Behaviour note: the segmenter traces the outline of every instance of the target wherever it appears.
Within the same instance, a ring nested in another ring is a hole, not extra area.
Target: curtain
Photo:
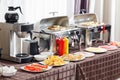
[[[80,13],[81,5],[81,0],[75,0],[74,5],[74,14],[79,14]]]
[[[89,13],[89,6],[90,0],[75,0],[74,12],[75,16],[77,14],[83,13],[81,12]]]

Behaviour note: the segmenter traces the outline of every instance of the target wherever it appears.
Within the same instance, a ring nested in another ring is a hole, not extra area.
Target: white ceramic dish
[[[89,52],[98,53],[102,53],[107,52],[107,50],[102,48],[97,47],[99,48],[95,47],[91,47],[84,49]]]
[[[0,66],[0,71],[1,75],[6,77],[10,77],[16,74],[17,70],[13,67],[15,66],[9,66],[11,67],[5,66],[1,67]]]
[[[53,55],[53,52],[42,52],[39,54],[49,56]]]
[[[40,61],[44,60],[49,56],[45,55],[34,55],[35,60]]]
[[[77,52],[73,54],[81,54],[85,57],[91,57],[95,56],[95,54],[91,52]]]
[[[2,73],[2,75],[6,77],[10,77],[16,74],[17,70],[14,71],[9,73],[5,72]]]
[[[83,54],[78,54],[74,53],[76,54],[69,54],[65,56],[63,55],[62,57],[64,60],[73,62],[80,61],[86,58],[85,57]]]
[[[41,71],[33,71],[27,70],[24,68],[25,66],[19,68],[21,69],[28,72],[35,72],[33,73],[40,72],[44,72],[49,70],[52,69],[52,66],[48,66],[48,68]]]
[[[86,58],[84,57],[83,55],[81,59],[71,60],[68,61],[75,62],[80,61]]]
[[[115,50],[119,48],[117,46],[107,45],[103,45],[98,47],[108,50]]]
[[[90,52],[84,52],[84,56],[87,57],[91,57],[95,56],[95,54]]]
[[[70,61],[65,61],[65,64],[59,65],[52,65],[53,67],[57,67],[62,66],[70,63],[68,62]],[[44,65],[46,64],[42,61],[43,62],[39,62],[39,63]]]

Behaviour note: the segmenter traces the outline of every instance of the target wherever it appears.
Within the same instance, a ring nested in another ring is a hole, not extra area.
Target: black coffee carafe
[[[39,46],[38,45],[38,41],[32,40],[30,43],[30,53],[31,55],[35,55],[39,54],[39,49],[38,51]]]
[[[5,19],[7,23],[14,23],[18,22],[19,18],[19,16],[17,12],[16,11],[18,8],[20,10],[21,14],[23,14],[21,9],[22,8],[18,6],[18,7],[9,6],[8,9],[8,11],[5,15]]]

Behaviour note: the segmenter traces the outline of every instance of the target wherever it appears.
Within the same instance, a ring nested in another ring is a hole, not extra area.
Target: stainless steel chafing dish
[[[86,47],[88,46],[92,46],[92,42],[94,41],[98,42],[96,41],[100,40],[104,42],[109,42],[110,40],[111,29],[111,25],[107,24],[101,23],[98,22],[96,14],[90,14],[86,13],[88,14],[83,14],[75,15],[74,18],[74,22],[76,26],[77,27],[81,29],[82,38],[82,42],[84,43]]]
[[[39,40],[40,38],[39,44],[40,42],[39,46],[41,50],[42,51],[47,50],[45,49],[52,51],[50,52],[56,53],[56,37],[68,37],[70,39],[71,36],[79,35],[75,33],[77,32],[77,33],[79,32],[79,28],[75,28],[75,26],[70,26],[69,24],[69,20],[67,16],[61,16],[59,17],[55,17],[42,19],[40,22],[40,32],[35,32],[38,33],[39,33]],[[76,40],[77,39],[79,43],[80,41],[80,40],[77,36]],[[72,41],[69,41],[70,45]],[[74,33],[76,34],[73,34]]]

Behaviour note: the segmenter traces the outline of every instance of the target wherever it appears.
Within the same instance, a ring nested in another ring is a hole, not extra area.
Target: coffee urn
[[[31,30],[33,30],[33,24],[19,23],[13,23],[15,24],[9,23],[0,23],[0,48],[2,48],[1,59],[12,61],[20,63],[29,62],[31,61],[33,57],[31,56],[33,55],[30,55],[29,51],[24,51],[29,48],[28,47],[28,46],[23,45],[26,44],[26,40],[31,40],[32,34]]]

